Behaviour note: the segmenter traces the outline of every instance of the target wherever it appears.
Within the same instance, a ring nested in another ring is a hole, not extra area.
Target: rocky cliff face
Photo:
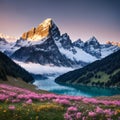
[[[84,50],[88,53],[92,54],[92,55],[97,57],[98,58],[102,57],[101,56],[101,46],[97,39],[94,37],[91,38],[87,41],[85,42],[84,46]]]
[[[38,44],[27,47],[23,47],[18,50],[11,56],[12,58],[20,61],[29,62],[38,63],[42,65],[49,64],[49,65],[62,66],[70,67],[75,64],[74,61],[71,60],[66,57],[65,55],[61,54],[53,38],[49,38],[46,40],[41,44]]]
[[[23,33],[22,37],[21,38],[25,40],[37,41],[44,38],[51,36],[55,37],[56,36],[60,36],[60,33],[57,27],[52,20],[53,19],[48,18],[50,19],[47,19],[44,21],[39,25],[37,26],[39,27],[33,28],[27,32]]]

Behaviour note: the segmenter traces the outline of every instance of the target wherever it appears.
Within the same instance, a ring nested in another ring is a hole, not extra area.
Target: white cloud
[[[14,61],[29,72],[35,74],[62,74],[67,72],[73,70],[73,68],[67,67],[62,67],[54,66],[46,65],[42,65],[34,63],[29,63],[31,62],[27,63],[17,61]]]

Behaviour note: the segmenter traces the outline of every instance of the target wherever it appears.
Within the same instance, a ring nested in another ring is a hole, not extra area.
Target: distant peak
[[[0,33],[0,38],[2,38],[6,40],[8,42],[14,42],[18,39],[20,38],[12,36],[5,35],[7,34]]]
[[[90,39],[90,40],[97,41],[98,41],[96,37],[94,36],[93,35]]]
[[[70,36],[66,33],[65,33],[63,34],[62,35],[62,36],[67,37],[68,37]]]
[[[85,41],[89,43],[92,42],[98,42],[99,43],[96,37],[94,36],[93,36],[87,41]]]
[[[114,45],[120,47],[120,42],[108,41],[107,40],[106,44]]]
[[[82,43],[84,42],[80,39],[79,39],[74,42],[78,43]]]
[[[79,48],[85,47],[84,46],[84,42],[80,39],[79,39],[73,42],[74,47],[75,46]]]
[[[85,43],[86,46],[91,46],[91,45],[95,48],[99,48],[100,47],[100,43],[99,42],[96,38],[97,37],[92,36],[94,37],[92,37],[87,41]]]

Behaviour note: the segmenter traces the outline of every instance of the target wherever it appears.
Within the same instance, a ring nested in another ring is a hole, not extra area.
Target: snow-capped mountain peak
[[[82,48],[84,47],[84,42],[80,39],[79,39],[75,41],[74,40],[73,44],[75,47]]]
[[[5,39],[0,37],[0,44],[7,44],[8,43]]]
[[[19,37],[9,36],[2,33],[0,33],[0,38],[2,38],[6,40],[8,42],[15,42],[18,38]]]
[[[101,54],[101,46],[97,39],[95,38],[97,37],[92,36],[94,37],[92,37],[87,41],[86,41],[84,45],[84,49],[87,53],[92,54],[92,55],[98,57],[96,58],[100,58]]]
[[[65,33],[61,36],[65,39],[69,39],[69,35],[66,33]]]
[[[23,33],[22,37],[20,37],[24,40],[34,41],[38,41],[43,39],[47,37],[52,37],[50,36],[55,37],[60,36],[60,33],[58,28],[55,24],[51,18],[49,18],[45,20],[40,24],[37,26],[39,27],[33,28],[27,32]]]
[[[99,44],[99,43],[95,36],[91,37],[88,41],[85,42],[88,44],[96,44],[94,43],[98,44]]]
[[[89,39],[89,40],[85,42],[85,47],[89,46],[90,49],[98,49],[100,46],[100,44],[97,39],[93,36],[93,37]]]
[[[45,20],[40,24],[38,25],[41,26],[42,25],[44,27],[51,27],[53,23],[53,20],[50,18],[48,18]]]

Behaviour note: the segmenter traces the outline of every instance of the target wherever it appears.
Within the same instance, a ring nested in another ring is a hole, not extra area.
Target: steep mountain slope
[[[0,79],[3,80],[7,80],[7,77],[10,76],[16,78],[21,78],[25,81],[28,82],[32,82],[33,81],[33,77],[25,70],[15,63],[9,58],[1,52],[0,53]]]
[[[56,45],[54,42],[55,41],[51,38],[48,39],[41,44],[35,45],[28,47],[23,47],[15,52],[11,57],[14,59],[16,59],[20,61],[21,60],[25,62],[28,62],[39,63],[43,65],[46,64],[59,66],[63,65],[61,66],[70,66],[74,63],[69,59],[68,59],[63,55],[61,54]]]
[[[83,68],[72,71],[62,75],[54,80],[58,83],[63,83],[72,84],[81,85],[98,86],[115,87],[120,87],[120,50],[116,52],[101,60],[96,61],[88,65]]]

